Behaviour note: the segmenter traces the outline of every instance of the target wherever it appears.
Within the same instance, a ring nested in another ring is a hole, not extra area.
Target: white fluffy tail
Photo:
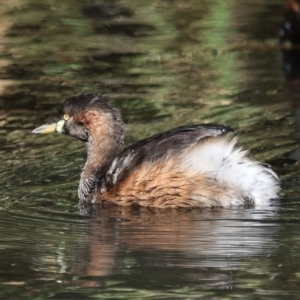
[[[270,200],[278,197],[279,187],[278,178],[275,172],[258,162],[247,157],[248,152],[236,147],[235,146],[237,139],[236,137],[230,140],[227,136],[216,137],[208,138],[200,142],[186,152],[182,159],[182,167],[186,167],[196,173],[200,173],[205,174],[216,181],[220,186],[227,187],[231,192],[230,196],[225,200],[220,199],[220,202],[227,206],[242,205],[248,202],[258,206],[265,206],[270,204]]]

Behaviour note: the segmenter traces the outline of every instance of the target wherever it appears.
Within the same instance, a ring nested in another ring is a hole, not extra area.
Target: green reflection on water
[[[249,66],[264,57],[264,49],[253,43],[243,61],[244,67],[239,67],[244,48],[245,38],[240,36],[234,21],[239,5],[231,2],[213,1],[200,4],[193,1],[185,3],[158,2],[154,5],[142,0],[137,6],[131,1],[123,3],[134,12],[133,16],[106,20],[85,17],[80,3],[69,1],[58,4],[49,3],[39,4],[34,1],[29,1],[17,7],[4,7],[6,19],[11,21],[4,31],[6,46],[3,50],[6,65],[2,72],[3,96],[0,100],[2,129],[5,136],[3,152],[8,158],[2,169],[4,191],[2,199],[13,198],[20,193],[27,196],[23,203],[34,201],[28,192],[32,186],[37,196],[48,195],[47,186],[61,192],[63,200],[73,184],[75,195],[78,177],[84,158],[84,147],[69,138],[43,138],[30,135],[30,129],[55,116],[63,99],[73,94],[85,91],[101,92],[109,96],[117,107],[121,108],[127,127],[127,143],[178,125],[210,122],[230,125],[242,132],[241,138],[246,147],[252,148],[259,158],[266,160],[276,158],[285,148],[288,152],[295,144],[282,145],[279,149],[269,146],[274,142],[280,145],[285,142],[282,136],[291,134],[292,128],[286,126],[280,137],[273,137],[271,142],[270,130],[278,130],[276,120],[284,118],[289,110],[289,103],[283,102],[284,94],[276,87],[282,78],[269,78],[264,87],[256,85],[254,90],[244,91],[246,78],[250,83],[257,82],[270,71],[262,69],[259,74],[249,71]],[[115,29],[116,24],[130,25],[132,29],[142,24],[151,26],[147,35],[133,35],[126,32],[109,34],[110,26]],[[107,26],[106,34],[98,34],[99,26]],[[269,46],[268,51],[274,57],[278,51]],[[15,174],[19,174],[13,183],[7,183]],[[6,78],[18,78],[17,82],[6,81]],[[16,184],[19,190],[16,194],[12,193]],[[231,48],[231,41],[235,41],[235,49]],[[47,182],[43,195],[36,192],[42,191]],[[12,164],[14,172],[9,171]],[[247,12],[246,17],[253,17]],[[55,183],[60,175],[59,183]]]

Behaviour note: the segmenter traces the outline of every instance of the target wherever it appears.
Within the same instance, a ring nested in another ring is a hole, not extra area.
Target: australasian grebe
[[[149,207],[223,207],[253,205],[263,206],[270,204],[270,200],[278,197],[279,185],[277,175],[268,167],[248,158],[247,152],[235,147],[236,138],[229,138],[228,134],[234,129],[223,125],[206,124],[178,127],[141,140],[122,150],[124,139],[124,126],[120,112],[104,96],[91,94],[84,94],[66,99],[62,106],[61,120],[56,123],[43,125],[35,129],[32,133],[44,133],[57,132],[67,134],[85,142],[87,147],[87,160],[82,171],[78,190],[79,202],[79,207],[92,203],[112,203],[125,206],[137,205]]]

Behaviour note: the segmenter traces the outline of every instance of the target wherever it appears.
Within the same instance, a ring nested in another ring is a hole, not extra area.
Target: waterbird
[[[102,204],[114,204],[124,206],[137,206],[162,208],[227,207],[240,206],[244,207],[265,206],[270,205],[272,199],[278,198],[279,182],[276,173],[267,165],[249,158],[248,151],[236,146],[237,137],[230,134],[235,131],[230,127],[214,124],[203,124],[182,126],[168,130],[138,141],[123,149],[124,141],[124,124],[119,110],[111,104],[106,96],[93,94],[82,94],[66,99],[62,106],[59,121],[43,125],[33,130],[33,133],[47,133],[56,132],[69,135],[85,143],[87,150],[87,159],[81,173],[78,190],[79,208],[89,205]]]

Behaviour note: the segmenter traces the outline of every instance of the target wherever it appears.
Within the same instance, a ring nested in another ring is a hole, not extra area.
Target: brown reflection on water
[[[40,211],[0,211],[1,220],[0,227],[1,239],[0,252],[1,258],[0,278],[3,289],[1,295],[10,295],[9,285],[15,288],[19,296],[38,296],[46,298],[51,294],[56,299],[70,299],[73,294],[95,296],[104,293],[125,297],[129,289],[133,298],[139,298],[142,291],[163,297],[171,293],[183,297],[199,295],[203,290],[210,290],[211,295],[230,294],[262,296],[269,291],[274,296],[279,285],[281,291],[288,294],[298,289],[296,278],[299,263],[298,240],[295,234],[299,228],[299,222],[296,214],[290,210],[280,210],[275,206],[270,210],[160,210],[116,208],[103,210],[92,218],[81,218],[75,215],[60,214]]]
[[[270,224],[267,220],[277,214],[273,211],[258,211],[257,215],[241,210],[230,211],[222,210],[167,210],[129,209],[116,207],[101,211],[98,216],[91,220],[89,226],[89,234],[77,242],[81,251],[77,250],[68,272],[83,277],[76,283],[83,286],[95,286],[104,284],[101,278],[114,274],[127,273],[134,277],[138,276],[136,269],[147,267],[153,267],[162,268],[162,276],[166,275],[175,280],[174,287],[181,281],[191,280],[197,286],[225,286],[230,284],[229,273],[237,269],[244,259],[249,265],[252,257],[263,256],[271,256],[274,252],[274,243],[272,236],[276,235],[277,227]],[[160,286],[159,278],[152,277],[149,285]],[[187,269],[183,274],[172,274],[172,270],[178,269]],[[267,272],[267,265],[263,262],[260,268]],[[213,280],[211,284],[206,280]],[[213,269],[218,272],[209,272]]]
[[[45,298],[51,294],[58,298],[69,299],[76,288],[77,297],[82,294],[96,295],[100,292],[113,293],[123,296],[126,289],[133,292],[132,298],[138,298],[140,290],[163,294],[172,291],[183,296],[208,288],[223,289],[239,286],[242,290],[247,288],[242,278],[251,280],[251,276],[260,276],[260,281],[252,284],[253,289],[266,285],[269,279],[270,259],[277,251],[275,238],[278,233],[278,226],[271,220],[278,214],[271,210],[266,211],[226,210],[167,210],[159,210],[115,208],[104,210],[92,218],[81,218],[75,215],[60,214],[33,210],[29,211],[0,211],[0,232],[1,236],[0,251],[1,260],[0,281],[3,288],[0,295],[9,300],[8,294],[31,297],[38,295]],[[190,287],[190,291],[184,290],[175,292],[175,290],[186,285]],[[14,293],[8,286],[14,287]]]

